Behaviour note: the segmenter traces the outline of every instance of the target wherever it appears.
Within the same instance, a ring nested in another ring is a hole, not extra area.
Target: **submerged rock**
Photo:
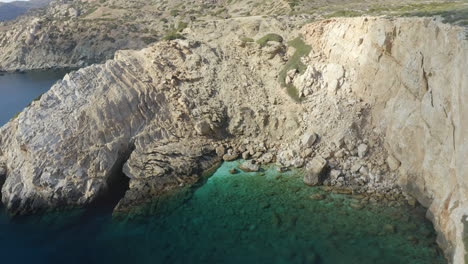
[[[319,193],[315,193],[311,195],[310,198],[314,200],[323,200],[327,197],[323,194]]]
[[[247,172],[255,172],[259,171],[260,167],[254,160],[248,160],[250,161],[246,161],[239,165],[239,168],[244,171]]]

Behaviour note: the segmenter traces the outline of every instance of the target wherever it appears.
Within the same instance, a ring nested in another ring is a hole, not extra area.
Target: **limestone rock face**
[[[336,89],[348,90],[370,105],[371,126],[382,133],[389,154],[402,163],[391,160],[390,169],[398,171],[400,185],[429,209],[428,214],[439,233],[439,242],[446,251],[447,257],[455,263],[464,263],[465,247],[463,241],[463,216],[468,214],[468,144],[468,75],[466,71],[468,60],[468,43],[463,29],[442,24],[430,19],[410,19],[348,18],[346,19],[333,19],[305,26],[303,32],[306,40],[314,49],[310,55],[309,68],[316,68],[331,64],[344,66],[345,78],[340,78],[343,71],[337,69],[332,80],[337,80]],[[314,82],[313,77],[305,79]]]

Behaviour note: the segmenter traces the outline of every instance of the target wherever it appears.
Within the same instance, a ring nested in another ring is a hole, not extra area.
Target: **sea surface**
[[[446,263],[436,243],[436,235],[432,225],[425,217],[425,208],[405,206],[391,207],[380,204],[369,203],[358,209],[350,205],[359,203],[359,197],[327,193],[320,188],[306,186],[302,183],[301,170],[278,173],[273,165],[264,167],[262,172],[230,174],[229,170],[239,165],[239,161],[223,163],[211,177],[205,179],[193,187],[187,187],[175,194],[154,201],[133,214],[112,215],[112,204],[100,204],[85,209],[54,212],[31,216],[10,218],[0,204],[0,249],[1,263],[67,264],[78,263],[185,263],[286,264],[372,264],[376,263],[389,264],[419,264]],[[58,73],[28,73],[0,76],[0,104],[3,123],[64,74]]]
[[[42,71],[36,71],[21,73],[18,72],[14,73],[0,73],[0,125],[2,125],[9,121],[15,114],[23,110],[32,100],[48,90],[55,82],[63,77],[70,70],[46,70]]]

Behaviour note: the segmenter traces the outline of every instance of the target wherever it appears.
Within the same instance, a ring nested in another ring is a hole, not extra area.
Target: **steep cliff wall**
[[[456,263],[464,263],[463,228],[462,217],[468,213],[468,110],[466,103],[468,99],[468,42],[462,29],[441,24],[429,19],[397,19],[358,18],[350,19],[329,20],[306,26],[303,33],[306,39],[313,47],[313,51],[310,55],[309,67],[319,64],[328,63],[342,65],[346,73],[344,84],[335,85],[334,89],[349,85],[350,90],[371,106],[371,122],[370,127],[382,134],[386,148],[401,164],[399,171],[399,184],[429,209],[428,215],[433,221],[440,234],[439,241]]]

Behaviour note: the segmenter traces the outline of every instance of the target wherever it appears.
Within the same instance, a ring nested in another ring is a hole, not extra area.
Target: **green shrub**
[[[169,32],[169,33],[161,39],[166,40],[171,40],[180,39],[184,39],[186,38],[182,35],[178,33],[174,32]]]
[[[158,41],[158,39],[154,37],[148,36],[150,37],[141,37],[141,39],[144,43],[148,45],[157,41]]]
[[[298,37],[289,42],[288,41],[289,46],[296,48],[294,53],[286,64],[282,71],[279,74],[279,81],[282,87],[286,88],[289,95],[296,101],[300,101],[299,93],[296,87],[291,83],[287,85],[285,81],[287,72],[295,68],[300,74],[304,73],[307,68],[307,66],[302,63],[301,58],[307,55],[312,51],[312,47],[308,45],[303,41],[301,37]]]
[[[244,37],[240,38],[241,41],[245,43],[250,42],[254,42],[254,39],[249,37]]]
[[[351,10],[341,10],[329,14],[325,16],[326,18],[337,17],[354,17],[361,16],[362,14],[362,13],[357,11]]]
[[[170,15],[175,17],[179,15],[179,11],[175,9],[176,10],[171,10],[170,13]]]
[[[176,31],[179,32],[183,31],[184,29],[188,27],[188,23],[184,22],[179,22],[178,27],[177,25]]]
[[[266,45],[268,41],[281,42],[279,43],[283,42],[283,37],[277,34],[271,33],[269,34],[268,34],[258,40],[257,41],[258,45],[259,43],[262,47]]]

